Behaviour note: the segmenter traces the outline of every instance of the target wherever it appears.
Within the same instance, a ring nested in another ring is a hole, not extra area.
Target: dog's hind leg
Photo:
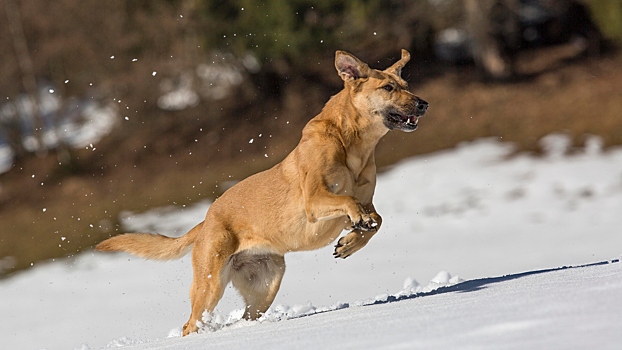
[[[246,310],[244,314],[244,318],[254,320],[260,317],[271,305],[280,287],[281,281],[285,271],[285,261],[282,255],[266,252],[254,252],[250,249],[234,254],[229,260],[228,268],[230,272],[233,285],[240,293],[244,299],[246,304]]]
[[[193,272],[193,281],[190,290],[190,298],[192,306],[191,316],[183,328],[183,335],[198,331],[199,326],[197,322],[202,320],[203,311],[212,312],[222,297],[225,288],[229,281],[229,277],[225,267],[230,256],[234,253],[237,248],[237,241],[224,229],[220,230],[211,226],[209,237],[203,236],[195,242],[192,258]]]

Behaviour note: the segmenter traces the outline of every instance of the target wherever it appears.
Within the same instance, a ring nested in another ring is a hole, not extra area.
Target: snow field
[[[622,325],[618,306],[611,304],[610,293],[619,293],[619,264],[526,275],[455,293],[441,293],[373,306],[362,305],[429,290],[435,287],[490,276],[514,276],[518,273],[612,259],[622,254],[622,148],[602,151],[596,138],[588,142],[586,147],[565,155],[568,143],[563,135],[552,135],[543,140],[544,157],[513,153],[512,146],[489,139],[464,144],[454,149],[404,161],[379,175],[374,204],[384,219],[383,226],[366,247],[345,261],[332,258],[333,247],[286,255],[287,270],[279,293],[264,323],[235,321],[243,302],[230,287],[207,326],[220,331],[189,338],[166,340],[174,348],[184,348],[187,340],[241,347],[262,332],[283,343],[268,343],[267,348],[312,347],[304,342],[332,338],[332,343],[318,343],[327,348],[365,343],[367,349],[380,342],[392,348],[454,348],[462,343],[483,349],[487,338],[495,348],[528,348],[584,348],[578,338],[582,335],[599,335],[593,342],[604,349],[614,338],[604,320],[619,329]],[[187,319],[189,310],[188,291],[192,275],[189,256],[173,262],[152,262],[122,254],[97,254],[88,251],[72,259],[42,264],[0,282],[0,349],[66,349],[124,345],[173,336]],[[139,214],[125,212],[124,223],[128,231],[146,230],[179,236],[202,220],[210,203],[204,202],[184,208],[162,208]],[[347,343],[337,342],[331,333],[358,327],[362,331]],[[545,346],[546,330],[563,338],[565,346]],[[562,332],[562,327],[577,327],[585,313],[587,329],[596,333]],[[320,330],[318,335],[309,334],[308,327]],[[239,343],[228,337],[237,334]],[[556,305],[570,297],[572,302]],[[376,328],[361,326],[365,321]],[[506,310],[495,314],[494,308]]]
[[[622,304],[618,302],[622,291],[622,266],[618,261],[571,268],[542,270],[500,277],[479,279],[437,289],[430,292],[411,295],[394,302],[382,302],[342,308],[315,315],[290,319],[286,321],[240,322],[215,332],[140,344],[126,349],[185,349],[189,350],[211,348],[241,349],[251,347],[257,349],[491,349],[617,349],[622,339],[619,329],[622,324]]]

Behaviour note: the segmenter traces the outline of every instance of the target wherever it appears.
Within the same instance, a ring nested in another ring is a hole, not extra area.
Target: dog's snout
[[[418,114],[421,115],[425,114],[429,105],[427,102],[421,99],[417,99],[417,100],[415,103],[415,107]]]

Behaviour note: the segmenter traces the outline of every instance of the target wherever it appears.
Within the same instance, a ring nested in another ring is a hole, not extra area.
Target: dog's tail
[[[165,260],[171,260],[180,258],[188,252],[195,240],[203,225],[203,221],[192,229],[185,235],[178,238],[172,238],[157,234],[141,233],[131,233],[119,235],[108,239],[98,244],[95,248],[97,251],[110,252],[123,251],[146,259]]]

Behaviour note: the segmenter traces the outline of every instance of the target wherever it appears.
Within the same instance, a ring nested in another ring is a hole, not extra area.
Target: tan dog
[[[336,52],[335,66],[345,85],[343,90],[330,99],[322,111],[305,126],[299,144],[283,161],[270,169],[251,176],[229,189],[211,205],[204,220],[181,238],[171,238],[159,235],[137,233],[115,236],[99,244],[96,249],[102,251],[124,251],[149,259],[174,259],[182,257],[193,244],[192,261],[194,276],[190,292],[192,311],[190,318],[183,328],[183,336],[196,331],[204,311],[212,312],[222,296],[226,286],[230,281],[238,289],[246,303],[245,319],[256,319],[268,309],[275,297],[285,270],[284,253],[317,249],[332,243],[344,229],[353,229],[338,241],[333,255],[338,258],[346,258],[365,246],[379,228],[382,221],[372,203],[376,181],[375,148],[380,138],[392,129],[412,131],[417,128],[418,118],[426,112],[428,104],[408,91],[407,83],[400,77],[401,70],[411,56],[403,49],[401,59],[384,71],[372,69],[351,54],[341,51]]]

